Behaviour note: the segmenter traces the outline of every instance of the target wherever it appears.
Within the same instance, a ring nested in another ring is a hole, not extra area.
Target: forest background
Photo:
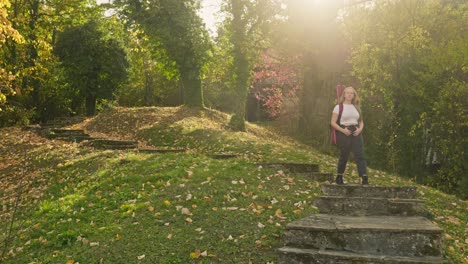
[[[0,0],[0,127],[33,124],[70,116],[91,116],[108,107],[171,106],[184,104],[193,107],[208,107],[231,113],[231,127],[235,130],[245,130],[245,120],[270,126],[326,152],[336,151],[329,143],[329,120],[335,101],[335,86],[341,84],[356,87],[361,98],[365,124],[366,155],[370,167],[392,171],[464,198],[468,197],[467,157],[468,97],[467,80],[468,30],[468,2],[460,0],[327,0],[222,0],[219,13],[224,19],[217,24],[217,34],[209,34],[199,14],[201,3],[196,0],[115,0],[99,5],[93,0]]]

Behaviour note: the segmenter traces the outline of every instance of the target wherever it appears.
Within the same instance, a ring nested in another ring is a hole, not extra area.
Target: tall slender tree
[[[232,129],[241,131],[245,130],[245,123],[247,96],[251,83],[251,75],[254,62],[261,52],[263,50],[270,46],[269,39],[270,26],[275,23],[276,17],[280,12],[280,2],[273,0],[250,1],[246,0],[226,0],[225,5],[225,9],[228,15],[227,30],[229,32],[232,49],[231,51],[233,60],[232,69],[232,81],[231,85],[236,98],[234,112],[229,123]]]

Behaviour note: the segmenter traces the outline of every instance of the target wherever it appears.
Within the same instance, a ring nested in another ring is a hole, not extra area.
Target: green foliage
[[[105,39],[103,34],[99,27],[97,21],[91,21],[83,25],[67,29],[58,35],[58,39],[55,48],[56,54],[60,57],[72,89],[78,91],[76,99],[78,107],[82,102],[86,101],[86,115],[93,115],[95,111],[96,100],[102,98],[112,98],[114,92],[122,82],[126,80],[127,74],[126,75],[127,62],[125,58],[126,54],[116,39],[111,38]],[[80,109],[72,109],[76,111]]]
[[[115,7],[127,18],[130,24],[136,24],[141,27],[155,47],[162,47],[168,56],[161,61],[165,64],[170,65],[174,62],[179,73],[184,92],[183,97],[184,103],[191,106],[204,107],[201,83],[201,71],[206,61],[207,53],[210,45],[207,31],[204,27],[201,18],[196,14],[199,7],[199,2],[194,0],[176,1],[167,0],[157,1],[146,1],[142,2],[136,1],[119,0],[114,2]]]
[[[144,31],[139,28],[137,24],[126,29],[129,35],[127,45],[129,66],[129,81],[117,91],[117,99],[120,106],[134,106],[179,105],[183,103],[180,99],[180,89],[177,80],[180,77],[176,67],[173,63],[165,63],[170,61],[164,49],[157,43],[152,43]]]
[[[233,68],[232,43],[230,43],[228,34],[224,31],[220,31],[215,39],[215,44],[213,48],[213,53],[203,70],[204,76],[203,80],[205,105],[208,107],[213,108],[230,113],[234,112],[235,101],[238,100],[234,94],[232,85],[233,81],[232,66]]]
[[[346,63],[350,47],[346,45],[342,26],[341,11],[345,2],[333,0],[321,1],[306,1],[286,0],[281,19],[273,32],[273,46],[282,56],[283,60],[294,61],[294,70],[299,73],[301,88],[298,92],[298,103],[292,103],[286,111],[291,113],[279,119],[296,120],[295,125],[284,125],[288,133],[297,137],[305,138],[308,142],[313,142],[314,146],[330,151],[329,126],[331,112],[334,106],[336,95],[335,88],[337,84],[351,85],[344,75],[348,69]]]
[[[15,34],[19,33],[22,37],[20,42],[17,36],[7,39],[0,49],[0,60],[3,68],[9,75],[14,77],[14,81],[10,81],[10,91],[7,95],[8,109],[15,109],[14,115],[0,113],[1,124],[29,123],[30,118],[33,122],[42,121],[58,116],[69,114],[70,98],[67,98],[68,93],[63,73],[58,65],[56,56],[52,53],[52,47],[56,39],[56,33],[68,25],[82,24],[86,17],[96,16],[99,11],[94,2],[89,0],[69,1],[50,1],[34,0],[25,2],[14,1],[4,7],[8,18],[17,31],[7,31]],[[7,119],[13,116],[18,119]]]
[[[274,1],[254,1],[256,2],[241,0],[226,0],[224,4],[224,9],[228,16],[226,20],[226,27],[227,39],[229,39],[230,58],[232,58],[232,71],[229,85],[234,98],[233,110],[234,114],[232,117],[231,128],[243,130],[245,126],[241,123],[245,122],[246,108],[248,91],[251,85],[251,76],[254,60],[258,57],[260,52],[267,44],[269,40],[268,33],[270,25],[275,21],[275,17],[278,13],[279,3]]]
[[[459,29],[467,25],[463,15],[468,6],[457,1],[432,1],[428,2],[412,1],[381,1],[371,7],[351,9],[347,24],[354,48],[350,61],[352,65],[352,75],[358,79],[361,84],[361,94],[364,100],[363,112],[365,112],[367,153],[379,167],[395,170],[402,174],[414,177],[421,182],[428,182],[446,191],[461,193],[461,185],[463,173],[467,166],[462,163],[466,158],[465,150],[467,146],[463,133],[467,127],[465,114],[467,94],[464,64],[467,53],[466,45],[468,36],[460,33]]]

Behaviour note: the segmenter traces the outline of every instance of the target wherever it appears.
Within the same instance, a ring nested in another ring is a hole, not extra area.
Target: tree
[[[335,86],[340,83],[350,84],[344,75],[347,69],[346,61],[348,53],[343,33],[340,28],[341,22],[339,15],[344,2],[339,0],[312,1],[285,0],[284,18],[279,25],[274,38],[275,48],[285,58],[297,58],[294,68],[300,79],[301,86],[298,92],[299,101],[296,113],[297,125],[289,127],[297,129],[288,132],[306,139],[317,147],[329,150],[329,123],[332,109],[335,102]]]
[[[11,23],[8,19],[8,14],[4,10],[10,6],[10,2],[7,0],[0,0],[0,43],[4,44],[7,38],[11,38],[15,42],[23,42],[23,37],[12,27]],[[11,94],[16,94],[12,87],[11,81],[16,77],[11,73],[4,69],[4,65],[0,65],[0,112],[5,110],[3,108],[7,101],[7,96]]]
[[[244,0],[230,0],[225,2],[225,10],[228,15],[227,24],[227,30],[232,47],[232,80],[231,85],[235,97],[236,97],[233,114],[230,121],[230,125],[232,129],[240,131],[245,130],[245,123],[247,96],[252,80],[251,78],[253,63],[258,57],[261,51],[269,46],[269,36],[270,26],[275,22],[275,15],[279,14],[280,4],[278,1],[270,0],[252,1]]]
[[[78,26],[67,29],[58,35],[58,39],[54,50],[61,60],[67,74],[70,84],[78,93],[78,105],[85,101],[86,116],[94,115],[96,107],[96,99],[112,98],[114,92],[127,76],[126,70],[127,66],[126,56],[118,41],[112,38],[104,39],[104,34],[98,27],[97,21],[91,21],[81,26]]]
[[[0,59],[6,71],[11,73],[15,77],[11,83],[11,89],[15,91],[14,95],[10,94],[7,106],[8,110],[0,114],[0,125],[10,125],[20,123],[26,123],[38,121],[45,121],[60,115],[67,115],[69,111],[69,105],[63,73],[59,67],[57,58],[52,52],[52,47],[56,39],[56,32],[61,30],[68,25],[82,24],[86,17],[99,16],[100,11],[96,6],[95,1],[87,0],[66,1],[52,0],[42,0],[20,1],[10,1],[11,5],[1,10],[6,11],[13,27],[22,35],[24,41],[18,42],[13,39],[6,39],[5,45],[0,48]]]
[[[204,107],[203,90],[201,84],[201,71],[206,59],[210,45],[208,34],[203,24],[201,18],[196,14],[199,7],[199,1],[193,0],[176,1],[170,0],[154,0],[141,2],[132,0],[116,0],[113,5],[131,24],[135,23],[141,26],[153,43],[153,48],[162,48],[166,51],[167,57],[162,57],[160,62],[166,64],[170,70],[172,64],[174,63],[180,75],[180,79],[183,86],[183,92],[182,96],[185,104],[194,107]]]
[[[349,15],[345,20],[349,36],[354,48],[350,61],[352,65],[352,75],[361,83],[364,102],[363,109],[366,115],[367,152],[373,156],[377,165],[414,178],[419,182],[429,183],[448,192],[457,192],[466,196],[467,181],[462,177],[466,168],[466,156],[467,140],[463,133],[467,129],[466,102],[468,95],[466,80],[467,34],[460,30],[466,27],[467,23],[464,17],[468,9],[468,4],[458,1],[380,1],[371,6],[358,6],[348,11]]]
[[[245,131],[245,117],[247,94],[251,67],[247,56],[247,47],[246,43],[247,39],[246,35],[247,19],[243,18],[244,12],[246,5],[245,1],[241,0],[231,0],[232,24],[231,23],[233,51],[233,63],[234,83],[233,83],[236,99],[235,111],[230,121],[230,125],[234,130]]]

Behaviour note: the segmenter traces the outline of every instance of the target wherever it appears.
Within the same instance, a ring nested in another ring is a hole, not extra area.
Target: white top
[[[356,108],[353,104],[343,104],[343,110],[342,115],[340,120],[340,124],[344,126],[357,125],[359,124],[359,117],[360,117],[359,113]],[[333,113],[339,114],[339,105],[336,105],[333,110]]]

